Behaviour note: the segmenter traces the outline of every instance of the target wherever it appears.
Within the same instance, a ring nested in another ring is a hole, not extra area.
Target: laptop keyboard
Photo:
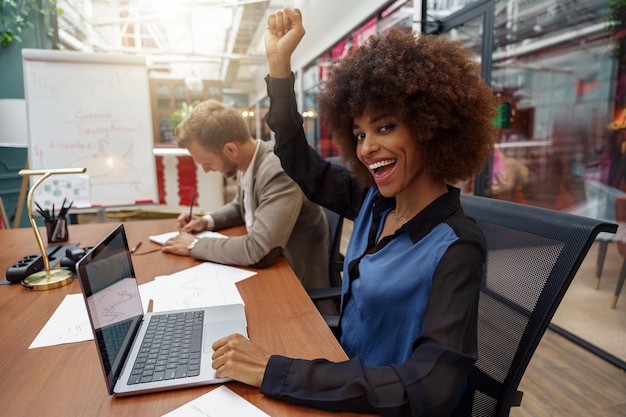
[[[202,347],[203,311],[187,312],[153,315],[150,320],[147,330],[128,382],[129,385],[196,376],[200,374],[200,360]]]

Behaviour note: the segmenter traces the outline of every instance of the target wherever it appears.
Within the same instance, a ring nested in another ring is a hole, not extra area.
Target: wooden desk
[[[46,291],[29,291],[18,284],[0,285],[0,405],[3,415],[15,417],[26,416],[126,416],[159,417],[216,387],[210,386],[123,398],[116,398],[108,395],[93,340],[89,341],[35,349],[27,349],[67,294],[80,292],[79,282],[73,282],[67,286]],[[271,268],[257,270],[258,274],[237,284],[246,305],[249,337],[269,352],[310,359],[322,357],[332,360],[343,360],[347,357],[284,260]],[[149,281],[156,276],[170,274],[200,263],[190,258],[157,252],[141,255],[141,253],[159,246],[148,241],[148,235],[171,231],[174,224],[173,219],[130,222],[125,224],[130,247],[142,240],[143,244],[132,258],[139,284]],[[351,414],[329,413],[292,405],[263,396],[258,389],[236,382],[229,382],[228,387],[273,417],[285,416],[355,416]],[[32,229],[0,230],[0,273],[4,273],[8,267],[27,254],[39,253]],[[69,230],[71,241],[82,247],[94,245],[115,227],[115,222],[83,225],[70,225]],[[229,230],[225,234],[237,234],[237,230]]]

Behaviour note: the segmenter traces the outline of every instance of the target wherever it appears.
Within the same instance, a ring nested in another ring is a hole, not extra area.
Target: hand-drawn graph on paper
[[[29,349],[60,344],[78,342],[94,339],[82,294],[67,294],[56,310],[31,344]]]
[[[154,297],[153,311],[165,311],[179,309],[243,303],[235,283],[256,274],[255,272],[207,262],[171,275],[157,278],[158,292],[164,296]]]

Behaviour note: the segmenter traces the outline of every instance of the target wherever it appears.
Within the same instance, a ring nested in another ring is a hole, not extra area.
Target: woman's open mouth
[[[396,159],[388,159],[373,163],[368,165],[368,167],[373,173],[374,181],[378,184],[384,182],[391,174],[396,163]]]

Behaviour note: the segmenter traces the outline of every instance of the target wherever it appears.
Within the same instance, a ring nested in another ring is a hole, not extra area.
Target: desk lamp
[[[40,169],[23,169],[19,171],[19,175],[23,176],[38,175],[43,175],[34,184],[30,189],[27,198],[27,206],[28,214],[42,257],[44,266],[44,270],[36,272],[30,275],[23,280],[23,284],[30,289],[37,290],[46,290],[60,287],[69,284],[72,280],[73,274],[71,270],[59,269],[51,270],[48,256],[44,244],[33,215],[32,204],[35,189],[46,179],[51,176],[57,174],[80,174],[86,172],[86,167],[81,168]]]

